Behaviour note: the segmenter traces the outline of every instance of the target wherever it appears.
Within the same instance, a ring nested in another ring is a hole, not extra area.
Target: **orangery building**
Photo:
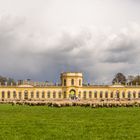
[[[64,72],[63,74],[62,72],[60,76],[61,80],[61,84],[57,85],[35,86],[37,85],[24,84],[7,86],[0,86],[0,100],[3,101],[23,100],[29,100],[38,101],[43,100],[41,101],[50,100],[65,100],[63,99],[72,100],[135,100],[140,99],[140,86],[130,86],[117,84],[105,86],[104,85],[98,86],[100,85],[84,85],[83,82],[83,75],[82,73],[74,72]]]

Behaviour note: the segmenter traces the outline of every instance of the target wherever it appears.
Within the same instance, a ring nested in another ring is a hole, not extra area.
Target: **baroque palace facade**
[[[52,85],[37,87],[39,86],[33,86],[28,84],[24,85],[8,86],[0,86],[0,100],[2,101],[31,100],[36,101],[55,100],[71,99],[88,100],[135,100],[140,99],[140,87],[138,86],[129,86],[121,85],[117,84],[108,86],[87,85],[83,85],[83,77],[82,73],[66,72],[62,73],[61,74],[61,84],[59,85]]]

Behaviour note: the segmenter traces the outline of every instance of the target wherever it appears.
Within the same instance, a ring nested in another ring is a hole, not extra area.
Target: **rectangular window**
[[[64,86],[66,86],[66,79],[64,79]]]
[[[73,87],[74,83],[74,79],[71,79],[71,84]]]
[[[81,86],[81,78],[79,81],[79,86]]]

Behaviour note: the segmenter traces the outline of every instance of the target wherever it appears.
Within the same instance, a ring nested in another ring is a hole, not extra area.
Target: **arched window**
[[[61,94],[62,96],[61,92],[60,90],[58,94],[59,98],[61,98]]]
[[[105,98],[108,98],[108,91],[106,91],[105,94]]]
[[[66,79],[64,79],[64,86],[66,86]]]
[[[101,90],[100,92],[100,98],[104,97],[103,96],[103,92]]]
[[[89,91],[89,98],[92,98],[92,91]]]
[[[42,91],[42,98],[45,98],[45,93],[46,92]]]
[[[21,92],[17,93],[19,94],[19,99],[21,99]]]
[[[94,91],[94,98],[97,98],[97,91]]]
[[[116,98],[119,98],[120,97],[119,92],[117,89],[116,94]]]
[[[125,98],[125,92],[123,90],[122,94],[122,98]]]
[[[39,98],[39,91],[37,91],[36,94],[36,98]]]
[[[73,87],[74,83],[74,79],[71,79],[71,84]]]
[[[79,91],[78,97],[81,98],[81,91]]]
[[[50,98],[50,91],[48,91],[47,94],[47,98]]]
[[[65,90],[64,93],[64,98],[68,97],[67,96]]]
[[[13,91],[13,98],[16,98],[17,94],[16,96],[16,91]]]
[[[69,94],[69,98],[72,98],[72,96],[73,95]]]
[[[7,92],[7,97],[10,98],[10,91]]]
[[[34,92],[32,90],[31,94],[31,98],[34,98]]]
[[[25,91],[24,94],[24,99],[28,99],[28,91]]]
[[[110,94],[110,97],[113,98],[113,90]]]
[[[133,98],[136,98],[136,91],[133,91]]]
[[[128,91],[128,99],[132,98],[131,97],[131,93],[132,92]]]
[[[56,98],[56,92],[54,90],[53,94],[53,98]]]
[[[83,96],[84,99],[86,99],[86,91],[84,91]]]
[[[140,90],[138,93],[138,98],[140,98]]]
[[[6,92],[2,91],[2,98],[5,98],[5,93]]]

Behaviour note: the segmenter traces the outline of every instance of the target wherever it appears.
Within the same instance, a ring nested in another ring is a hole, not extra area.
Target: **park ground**
[[[15,105],[13,106],[9,104],[0,104],[0,139],[3,140],[140,140],[140,107],[131,107],[125,108],[127,107],[101,108],[79,107],[61,107],[61,108],[42,106],[31,106],[21,105],[23,106]]]

